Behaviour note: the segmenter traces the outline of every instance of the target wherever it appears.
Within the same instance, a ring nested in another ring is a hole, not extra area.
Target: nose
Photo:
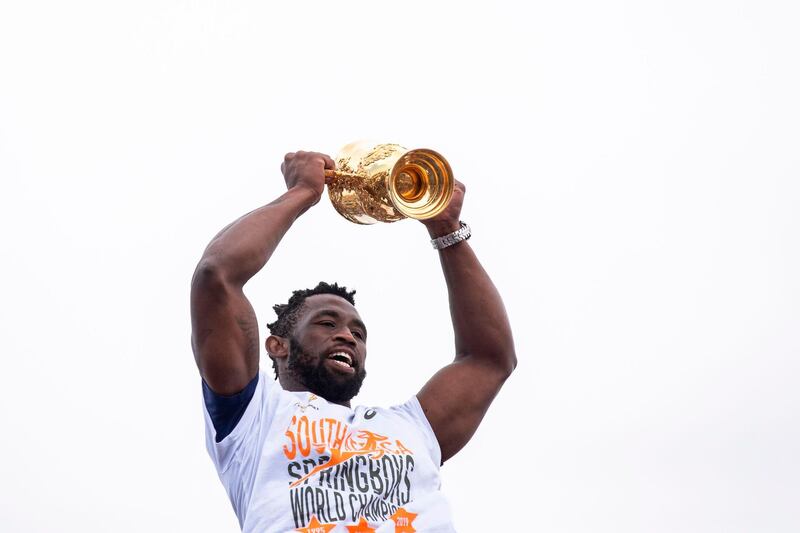
[[[339,329],[333,339],[344,342],[353,347],[357,345],[356,341],[349,328],[345,327]]]

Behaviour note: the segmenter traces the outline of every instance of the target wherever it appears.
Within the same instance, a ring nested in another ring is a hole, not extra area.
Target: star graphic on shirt
[[[395,533],[414,533],[417,531],[412,526],[413,521],[416,517],[418,513],[411,513],[400,507],[390,518],[395,522]]]
[[[376,530],[370,527],[364,517],[361,517],[357,525],[347,526],[346,527],[349,533],[374,533]]]
[[[316,517],[312,515],[311,519],[307,526],[303,528],[299,528],[294,530],[303,533],[328,533],[337,526],[334,524],[321,524]]]

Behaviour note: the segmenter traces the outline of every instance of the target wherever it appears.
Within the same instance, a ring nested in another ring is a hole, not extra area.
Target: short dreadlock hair
[[[332,294],[340,297],[348,301],[351,305],[355,305],[354,296],[355,290],[348,291],[346,287],[340,285],[336,282],[331,284],[321,281],[314,288],[310,289],[294,290],[288,302],[284,304],[276,304],[272,307],[277,316],[277,321],[267,324],[270,334],[283,337],[289,337],[293,332],[304,305],[305,299],[313,295],[324,294]],[[272,357],[272,362],[276,380],[278,377],[278,369],[276,360]]]

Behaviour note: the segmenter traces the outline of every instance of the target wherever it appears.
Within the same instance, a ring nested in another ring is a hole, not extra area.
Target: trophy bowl
[[[449,163],[438,153],[426,148],[409,150],[397,144],[382,144],[366,141],[359,141],[344,146],[336,157],[336,170],[326,170],[329,197],[336,211],[349,221],[359,224],[372,224],[378,222],[394,222],[405,218],[426,219],[434,217],[443,211],[450,202],[455,182]]]

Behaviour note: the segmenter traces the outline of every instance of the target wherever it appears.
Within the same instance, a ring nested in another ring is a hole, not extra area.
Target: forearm
[[[264,266],[287,231],[298,217],[314,203],[313,193],[301,188],[295,188],[289,190],[271,203],[242,216],[217,234],[205,250],[197,270],[212,269],[232,283],[243,285]]]
[[[448,290],[450,309],[455,338],[456,358],[471,357],[488,361],[509,373],[516,367],[516,358],[511,330],[506,311],[499,293],[466,240],[439,251],[441,264]],[[432,237],[442,235],[442,231],[428,230]]]

